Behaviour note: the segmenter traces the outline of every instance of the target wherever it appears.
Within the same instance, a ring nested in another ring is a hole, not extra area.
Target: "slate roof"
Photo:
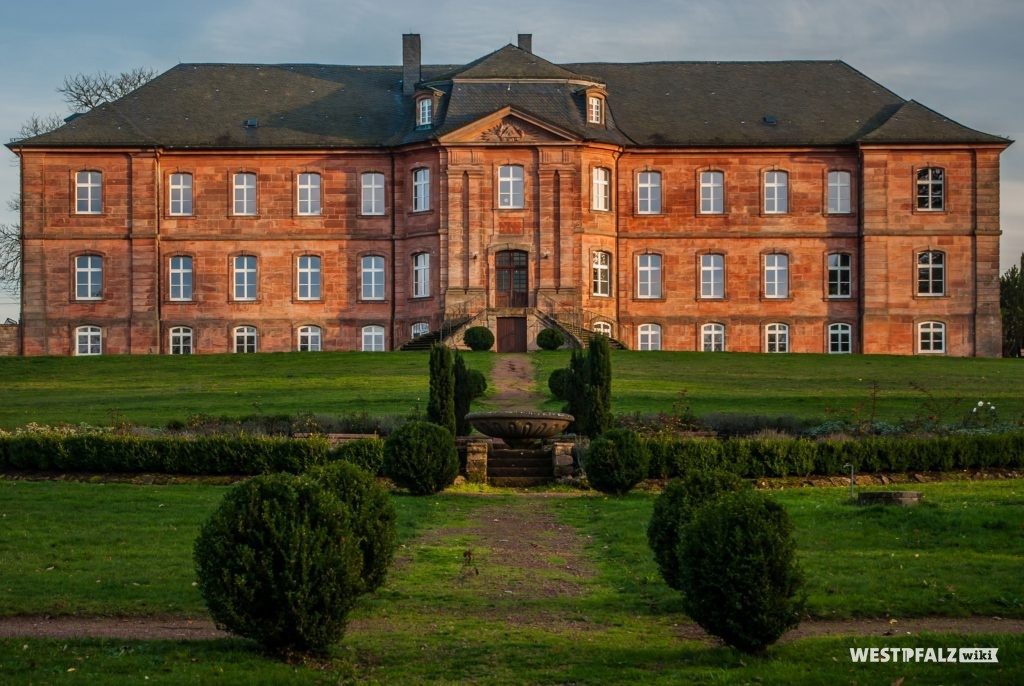
[[[913,101],[906,101],[841,61],[594,63],[556,65],[510,44],[467,65],[423,66],[420,83],[441,93],[434,129],[415,129],[412,97],[402,96],[402,66],[180,64],[121,99],[100,106],[52,132],[13,143],[9,147],[159,146],[168,149],[267,149],[387,147],[436,138],[508,106],[568,131],[582,139],[637,146],[826,146],[865,143],[933,143],[1008,144],[1009,140],[967,128]],[[590,84],[607,86],[607,127],[586,124],[584,90]],[[249,119],[259,120],[256,128],[243,125]]]

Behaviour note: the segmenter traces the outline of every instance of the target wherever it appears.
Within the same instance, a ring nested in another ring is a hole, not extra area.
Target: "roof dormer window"
[[[603,99],[596,95],[589,95],[587,99],[587,122],[593,124],[603,124],[604,106]]]
[[[417,102],[417,127],[428,127],[432,126],[432,99],[429,97],[422,97]]]

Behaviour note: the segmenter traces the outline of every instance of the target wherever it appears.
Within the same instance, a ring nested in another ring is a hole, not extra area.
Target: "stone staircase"
[[[574,322],[564,320],[555,315],[542,314],[542,317],[546,323],[561,330],[569,336],[570,340],[574,340],[578,345],[578,347],[587,347],[590,341],[599,334],[591,330],[585,328]],[[617,339],[609,338],[609,344],[612,349],[624,350],[628,347]]]
[[[421,335],[409,341],[400,347],[400,351],[425,351],[430,349],[432,345],[438,342],[444,341],[460,329],[460,328],[473,319],[473,315],[465,315],[455,319],[446,321],[441,328]]]
[[[543,484],[552,481],[554,477],[552,458],[549,448],[539,449],[503,449],[493,450],[487,461],[487,482],[496,486],[517,487]]]

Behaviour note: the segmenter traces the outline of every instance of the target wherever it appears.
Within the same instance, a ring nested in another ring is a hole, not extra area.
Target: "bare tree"
[[[20,288],[21,258],[21,230],[20,223],[0,223],[0,290],[16,295]],[[20,211],[20,198],[16,194],[7,204],[12,213]]]
[[[18,140],[32,137],[55,130],[65,123],[63,118],[56,114],[41,116],[34,113],[21,126],[19,130],[18,135],[14,140]]]
[[[87,111],[103,103],[115,100],[127,94],[152,79],[156,74],[155,70],[148,68],[138,68],[115,75],[104,72],[89,75],[80,73],[65,77],[63,84],[56,90],[62,94],[71,111]]]

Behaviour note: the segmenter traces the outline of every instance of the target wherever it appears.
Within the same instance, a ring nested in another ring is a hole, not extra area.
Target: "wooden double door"
[[[495,257],[495,303],[497,307],[527,307],[529,303],[528,252],[520,250],[505,250],[497,253]]]
[[[497,352],[527,352],[527,321],[525,317],[497,317]]]

